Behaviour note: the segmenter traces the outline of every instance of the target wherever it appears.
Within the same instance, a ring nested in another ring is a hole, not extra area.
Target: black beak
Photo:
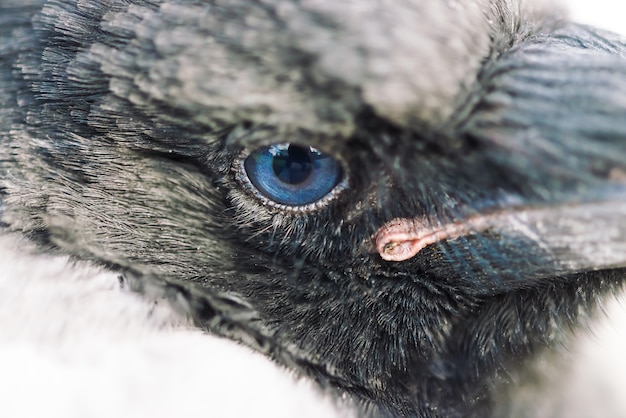
[[[442,275],[450,276],[447,266],[454,265],[455,274],[467,280],[491,283],[493,288],[516,283],[520,285],[544,279],[592,271],[626,268],[626,184],[609,184],[605,190],[598,190],[587,196],[578,196],[578,200],[533,207],[515,207],[500,209],[442,225],[422,218],[415,219],[401,218],[395,219],[383,226],[373,237],[376,249],[383,260],[394,262],[408,261],[413,258],[420,259],[420,264],[430,265],[430,271],[442,270]]]

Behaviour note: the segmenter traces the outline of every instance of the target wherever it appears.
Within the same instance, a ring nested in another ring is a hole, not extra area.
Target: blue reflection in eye
[[[277,203],[290,206],[301,206],[315,203],[329,194],[342,179],[342,171],[339,162],[314,148],[290,144],[276,144],[253,152],[244,160],[244,168],[250,181],[262,195]]]

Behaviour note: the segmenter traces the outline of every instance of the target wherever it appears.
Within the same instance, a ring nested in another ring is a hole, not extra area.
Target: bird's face
[[[230,294],[255,314],[254,326],[287,351],[307,373],[396,413],[442,415],[486,409],[493,377],[559,338],[561,328],[574,323],[597,295],[617,287],[626,265],[626,105],[626,43],[617,37],[550,19],[538,9],[501,2],[402,1],[384,6],[375,2],[180,2],[99,4],[60,2],[48,4],[35,19],[36,49],[21,51],[15,68],[24,90],[15,115],[26,127],[13,135],[8,157],[14,177],[5,182],[8,224],[47,237],[77,255],[135,269],[174,282],[190,283],[208,294]],[[29,209],[10,209],[12,200]],[[32,197],[32,183],[43,189]]]

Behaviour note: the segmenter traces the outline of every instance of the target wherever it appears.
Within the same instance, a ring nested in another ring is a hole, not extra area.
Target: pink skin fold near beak
[[[379,229],[372,237],[377,251],[383,260],[399,262],[408,260],[415,256],[425,247],[443,240],[448,240],[484,230],[490,226],[490,216],[478,216],[464,221],[445,224],[436,226],[424,218],[419,219],[399,218],[394,219]]]

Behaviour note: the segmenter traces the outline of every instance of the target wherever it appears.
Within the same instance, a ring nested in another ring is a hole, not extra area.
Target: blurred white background
[[[570,8],[572,19],[578,22],[600,27],[624,34],[626,35],[626,2],[618,0],[560,0]]]

